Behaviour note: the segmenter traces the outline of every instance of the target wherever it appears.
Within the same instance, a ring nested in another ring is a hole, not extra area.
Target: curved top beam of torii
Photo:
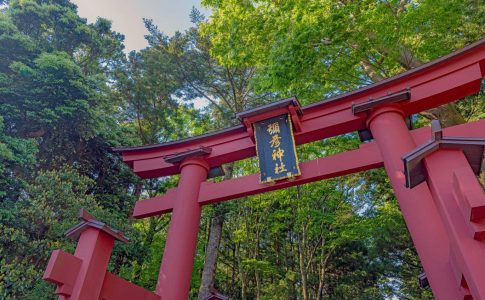
[[[448,103],[478,92],[485,73],[485,38],[477,42],[441,58],[428,63],[422,66],[357,90],[315,103],[301,108],[301,130],[295,133],[295,144],[302,144],[367,128],[365,122],[367,117],[366,104],[374,99],[381,99],[386,100],[386,96],[396,95],[405,114],[409,115]],[[251,157],[256,154],[255,145],[244,124],[229,128],[181,140],[159,144],[134,147],[119,147],[112,150],[122,153],[123,161],[129,165],[137,175],[143,178],[151,178],[179,174],[179,168],[176,164],[168,162],[162,158],[176,154],[201,149],[211,149],[210,153],[206,154],[205,158],[212,168],[222,164]],[[400,97],[408,90],[411,97]],[[361,109],[355,109],[356,104]],[[283,99],[287,102],[292,99]]]

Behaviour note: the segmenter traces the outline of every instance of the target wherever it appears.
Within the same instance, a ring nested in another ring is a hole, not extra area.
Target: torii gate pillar
[[[396,196],[405,221],[423,266],[426,271],[426,275],[433,290],[434,296],[438,299],[460,299],[449,260],[449,243],[446,231],[429,189],[425,183],[412,189],[405,188],[405,177],[403,173],[403,163],[401,157],[417,147],[406,125],[403,112],[398,105],[389,105],[377,109],[371,113],[367,120],[368,127],[379,147],[384,163],[385,168]]]
[[[209,169],[208,163],[202,157],[189,157],[183,159],[180,165],[181,172],[175,204],[173,210],[158,280],[156,293],[160,295],[162,300],[179,299],[188,299],[191,278],[201,214],[201,207],[198,201],[200,185],[207,177]],[[175,163],[179,161],[176,156],[172,161]]]

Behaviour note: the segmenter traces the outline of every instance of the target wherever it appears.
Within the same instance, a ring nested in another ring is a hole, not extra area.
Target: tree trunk
[[[374,67],[367,57],[366,57],[362,59],[361,64],[361,65],[366,73],[371,79],[372,81],[376,82],[380,81],[384,79],[384,77],[376,71]]]
[[[240,254],[240,245],[239,242],[236,246],[237,248],[237,252],[236,250],[237,256],[236,255],[235,259],[237,262],[238,271],[241,283],[241,300],[246,300],[247,298],[247,290],[246,275],[245,270],[242,264],[241,259],[242,254]]]
[[[299,268],[301,280],[302,299],[307,300],[308,298],[307,275],[307,274],[305,266],[305,258],[306,236],[306,225],[302,223],[301,234],[298,234],[298,248]],[[300,186],[296,186],[297,194],[297,199],[300,203],[301,198],[302,198],[300,190]]]
[[[259,272],[256,268],[255,273],[256,291],[256,300],[260,300],[261,298],[261,281],[259,273]]]
[[[443,127],[448,127],[456,125],[465,123],[466,121],[459,111],[454,103],[450,103],[431,109],[422,113],[422,115],[430,119],[438,119]]]
[[[209,235],[209,239],[206,250],[206,256],[201,280],[201,284],[199,290],[198,299],[200,300],[204,299],[210,295],[210,290],[213,286],[217,260],[218,256],[218,249],[222,233],[222,229],[224,220],[224,214],[213,217]]]
[[[246,282],[246,278],[243,272],[245,271],[241,272],[241,298],[242,300],[246,300],[247,298],[247,293]]]
[[[258,267],[256,267],[255,270],[256,293],[256,300],[260,300],[261,298],[261,278],[260,276]],[[253,257],[255,261],[258,261],[259,257],[259,252],[260,234],[260,230],[257,226],[256,228],[256,232],[254,249],[254,253]],[[256,218],[256,223],[260,222],[259,218]]]
[[[333,248],[332,250],[330,250],[323,261],[320,265],[319,280],[319,284],[318,288],[317,295],[316,299],[318,300],[323,299],[323,295],[325,283],[325,277],[327,265],[331,256],[333,252]]]
[[[307,283],[307,276],[304,265],[305,265],[304,258],[304,244],[303,246],[304,241],[302,240],[305,238],[300,238],[299,245],[299,268],[301,277],[302,287],[301,285],[302,293],[302,298],[303,300],[307,300],[308,299],[308,295],[307,290],[308,292]]]
[[[202,273],[201,284],[199,288],[198,300],[202,300],[210,295],[210,289],[214,287],[214,280],[218,255],[218,250],[222,233],[222,230],[225,217],[225,207],[222,202],[215,207],[216,214],[211,221],[211,225],[207,247],[205,255],[204,267]],[[223,165],[223,169],[225,173],[224,180],[228,180],[232,178],[234,163]]]

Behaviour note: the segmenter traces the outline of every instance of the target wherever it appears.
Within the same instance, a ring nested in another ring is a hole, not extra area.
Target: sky
[[[207,16],[209,13],[207,9],[202,9],[199,0],[70,0],[78,6],[78,12],[81,17],[88,19],[88,22],[95,22],[98,17],[102,17],[112,21],[112,29],[125,35],[125,46],[127,51],[136,50],[140,50],[148,45],[143,36],[148,33],[143,24],[142,18],[152,19],[162,32],[171,35],[177,30],[182,31],[191,26],[189,14],[193,6],[200,10]]]
[[[192,25],[189,15],[192,7],[194,6],[207,16],[210,14],[209,10],[201,8],[200,0],[70,0],[78,6],[78,13],[82,18],[87,18],[90,23],[95,22],[99,16],[112,21],[112,29],[125,35],[125,39],[124,43],[126,52],[133,50],[139,50],[145,48],[148,44],[144,37],[148,32],[144,26],[142,18],[153,19],[160,30],[166,34],[171,35],[177,31],[182,31],[188,28]],[[202,98],[197,98],[192,101],[195,108],[200,109],[208,106],[208,101]]]

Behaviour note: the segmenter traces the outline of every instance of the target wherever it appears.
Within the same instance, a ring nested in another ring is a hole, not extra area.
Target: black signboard
[[[299,176],[300,172],[293,134],[292,129],[292,125],[288,114],[285,114],[258,122],[254,122],[254,129],[256,140],[256,149],[259,160],[260,174],[260,182],[263,183]]]

